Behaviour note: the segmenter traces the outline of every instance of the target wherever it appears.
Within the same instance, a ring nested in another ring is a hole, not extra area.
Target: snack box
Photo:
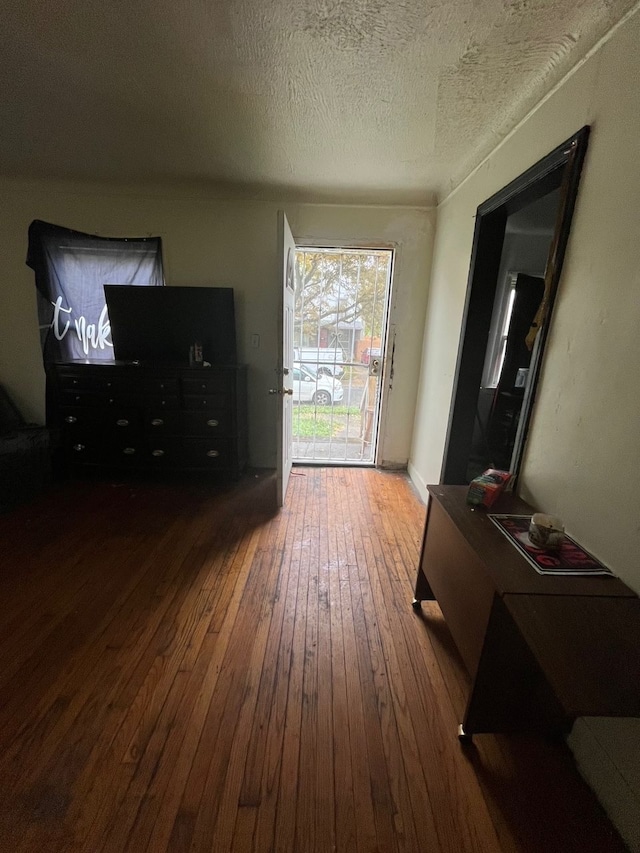
[[[470,484],[467,496],[467,503],[474,506],[481,506],[488,508],[492,506],[511,478],[511,473],[509,472],[496,469],[487,469],[483,474],[473,479]]]

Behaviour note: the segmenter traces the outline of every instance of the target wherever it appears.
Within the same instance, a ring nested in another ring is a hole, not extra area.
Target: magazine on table
[[[566,534],[560,547],[552,550],[537,547],[530,541],[528,531],[532,515],[488,514],[491,520],[501,532],[519,551],[540,575],[566,575],[570,576],[605,575],[613,576],[613,572]]]

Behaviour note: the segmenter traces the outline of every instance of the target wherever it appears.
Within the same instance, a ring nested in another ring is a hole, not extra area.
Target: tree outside
[[[341,250],[301,249],[296,252],[296,274],[295,278],[296,298],[295,309],[294,346],[341,347],[347,362],[360,361],[363,349],[379,347],[384,324],[386,286],[389,274],[392,254],[390,250]]]
[[[298,399],[293,418],[294,459],[349,460],[368,463],[373,459],[379,380],[378,374],[370,374],[370,360],[381,353],[386,311],[386,300],[391,270],[392,251],[379,249],[329,249],[307,248],[296,251],[294,347],[305,351],[299,353],[300,361],[312,367],[319,375],[324,373],[340,386],[340,396],[328,406],[309,405]],[[326,348],[333,362],[333,371],[326,371],[322,351]]]

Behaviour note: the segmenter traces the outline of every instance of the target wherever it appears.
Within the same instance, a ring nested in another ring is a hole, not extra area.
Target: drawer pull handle
[[[212,458],[220,456],[219,455],[219,451],[215,450],[208,450],[206,453],[207,456]]]
[[[75,402],[79,402],[81,401],[81,397],[78,395],[76,395],[75,398]]]
[[[65,422],[69,424],[73,424],[77,422],[77,417],[70,415],[69,415],[64,418]]]
[[[113,382],[109,381],[106,384],[107,389],[112,387],[112,383]]]
[[[208,390],[207,389],[207,385],[204,383],[201,384],[201,389],[204,391]]]
[[[80,382],[76,379],[73,379],[72,382],[73,386],[77,386],[79,383]]]
[[[215,419],[209,419],[207,422],[207,426],[211,427],[215,427],[219,426],[219,421]]]
[[[165,451],[161,449],[154,449],[151,455],[155,457],[161,457],[165,455]]]
[[[117,426],[124,427],[129,426],[129,421],[130,420],[122,418],[124,419],[118,419],[116,422]]]
[[[85,450],[85,445],[83,444],[80,443],[73,445],[73,450],[76,452],[81,452]]]
[[[135,454],[136,450],[135,448],[131,447],[125,447],[123,450],[123,454],[127,455],[131,455]]]
[[[164,420],[159,418],[155,418],[151,420],[151,424],[153,427],[157,427],[165,425],[164,424]]]

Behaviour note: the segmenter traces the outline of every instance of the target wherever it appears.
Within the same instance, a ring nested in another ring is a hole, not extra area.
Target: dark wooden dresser
[[[567,731],[577,716],[640,716],[640,600],[630,588],[612,576],[575,577],[540,575],[498,530],[483,510],[466,505],[466,486],[428,486],[430,498],[415,591],[414,607],[427,598],[437,600],[472,681],[459,737],[466,740],[475,733],[525,730]],[[536,510],[513,495],[503,495],[490,512],[530,514]]]
[[[238,476],[246,465],[247,449],[246,403],[246,366],[191,367],[171,365],[140,365],[128,363],[88,361],[57,362],[47,371],[47,423],[57,437],[58,461],[63,468],[79,466],[105,466],[123,469],[150,470],[213,471]]]

